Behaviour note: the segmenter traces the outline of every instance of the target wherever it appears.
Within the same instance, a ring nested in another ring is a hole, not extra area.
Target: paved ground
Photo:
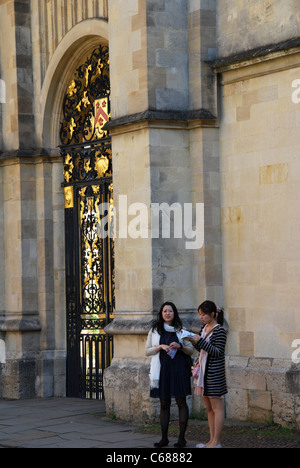
[[[141,449],[153,449],[153,444],[160,439],[157,435],[141,433],[136,426],[105,418],[105,403],[97,401],[73,399],[57,399],[41,399],[14,401],[0,400],[0,448],[96,448],[109,449],[115,452],[106,452],[117,454],[116,449]],[[255,439],[249,444],[249,436],[243,434],[238,441],[236,432],[228,440],[227,447],[278,447],[277,442],[272,443],[272,438],[268,440],[268,445],[264,445],[264,439]],[[188,438],[187,449],[195,448],[196,442]],[[170,443],[168,450],[172,449],[175,454],[173,445],[178,439],[170,437]],[[144,453],[136,451],[131,453]],[[201,431],[199,426],[199,437]]]
[[[88,400],[66,399],[36,399],[32,400],[12,401],[0,400],[0,447],[13,448],[135,448],[152,447],[157,436],[133,433],[133,426],[99,417],[105,414],[105,406],[103,402]]]

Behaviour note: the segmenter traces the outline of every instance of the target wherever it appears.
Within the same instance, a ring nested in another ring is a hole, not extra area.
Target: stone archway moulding
[[[40,96],[40,117],[37,121],[37,138],[40,143],[40,147],[47,149],[50,153],[54,151],[57,155],[57,147],[59,143],[59,124],[61,104],[68,83],[77,65],[82,57],[86,53],[100,42],[108,44],[108,22],[104,19],[90,19],[82,22],[75,26],[67,33],[58,46],[54,53],[47,70]]]

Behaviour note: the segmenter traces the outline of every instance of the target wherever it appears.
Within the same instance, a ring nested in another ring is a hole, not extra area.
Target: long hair
[[[157,319],[152,328],[153,332],[155,329],[161,336],[164,331],[164,321],[162,315],[163,310],[165,306],[171,306],[173,310],[174,314],[174,318],[172,324],[172,325],[176,330],[180,331],[182,328],[182,322],[179,316],[177,308],[174,303],[170,302],[166,302],[161,305],[161,306],[157,316]]]
[[[198,308],[198,313],[200,309],[205,315],[212,315],[214,312],[214,316],[218,324],[223,325],[224,321],[224,310],[221,308],[217,307],[215,303],[207,300],[208,301],[203,302]]]

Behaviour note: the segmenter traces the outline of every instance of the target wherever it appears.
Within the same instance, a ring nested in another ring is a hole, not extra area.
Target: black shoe
[[[168,446],[169,442],[168,438],[164,439],[165,438],[161,439],[161,441],[157,443],[154,443],[154,447],[159,448],[163,447]]]
[[[183,440],[178,440],[178,442],[174,444],[174,447],[177,448],[185,448],[187,444],[187,442],[184,438]]]

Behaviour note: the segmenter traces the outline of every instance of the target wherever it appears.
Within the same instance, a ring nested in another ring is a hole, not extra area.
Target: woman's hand
[[[178,349],[177,350],[181,348],[181,347],[180,343],[176,342],[172,342],[170,345],[170,348],[174,349]]]
[[[163,344],[162,344],[158,346],[158,351],[160,350],[164,350],[167,354],[170,350],[170,346]]]
[[[201,338],[201,336],[199,335],[194,335],[192,339],[191,337],[190,340],[196,342],[194,343],[198,343]]]

